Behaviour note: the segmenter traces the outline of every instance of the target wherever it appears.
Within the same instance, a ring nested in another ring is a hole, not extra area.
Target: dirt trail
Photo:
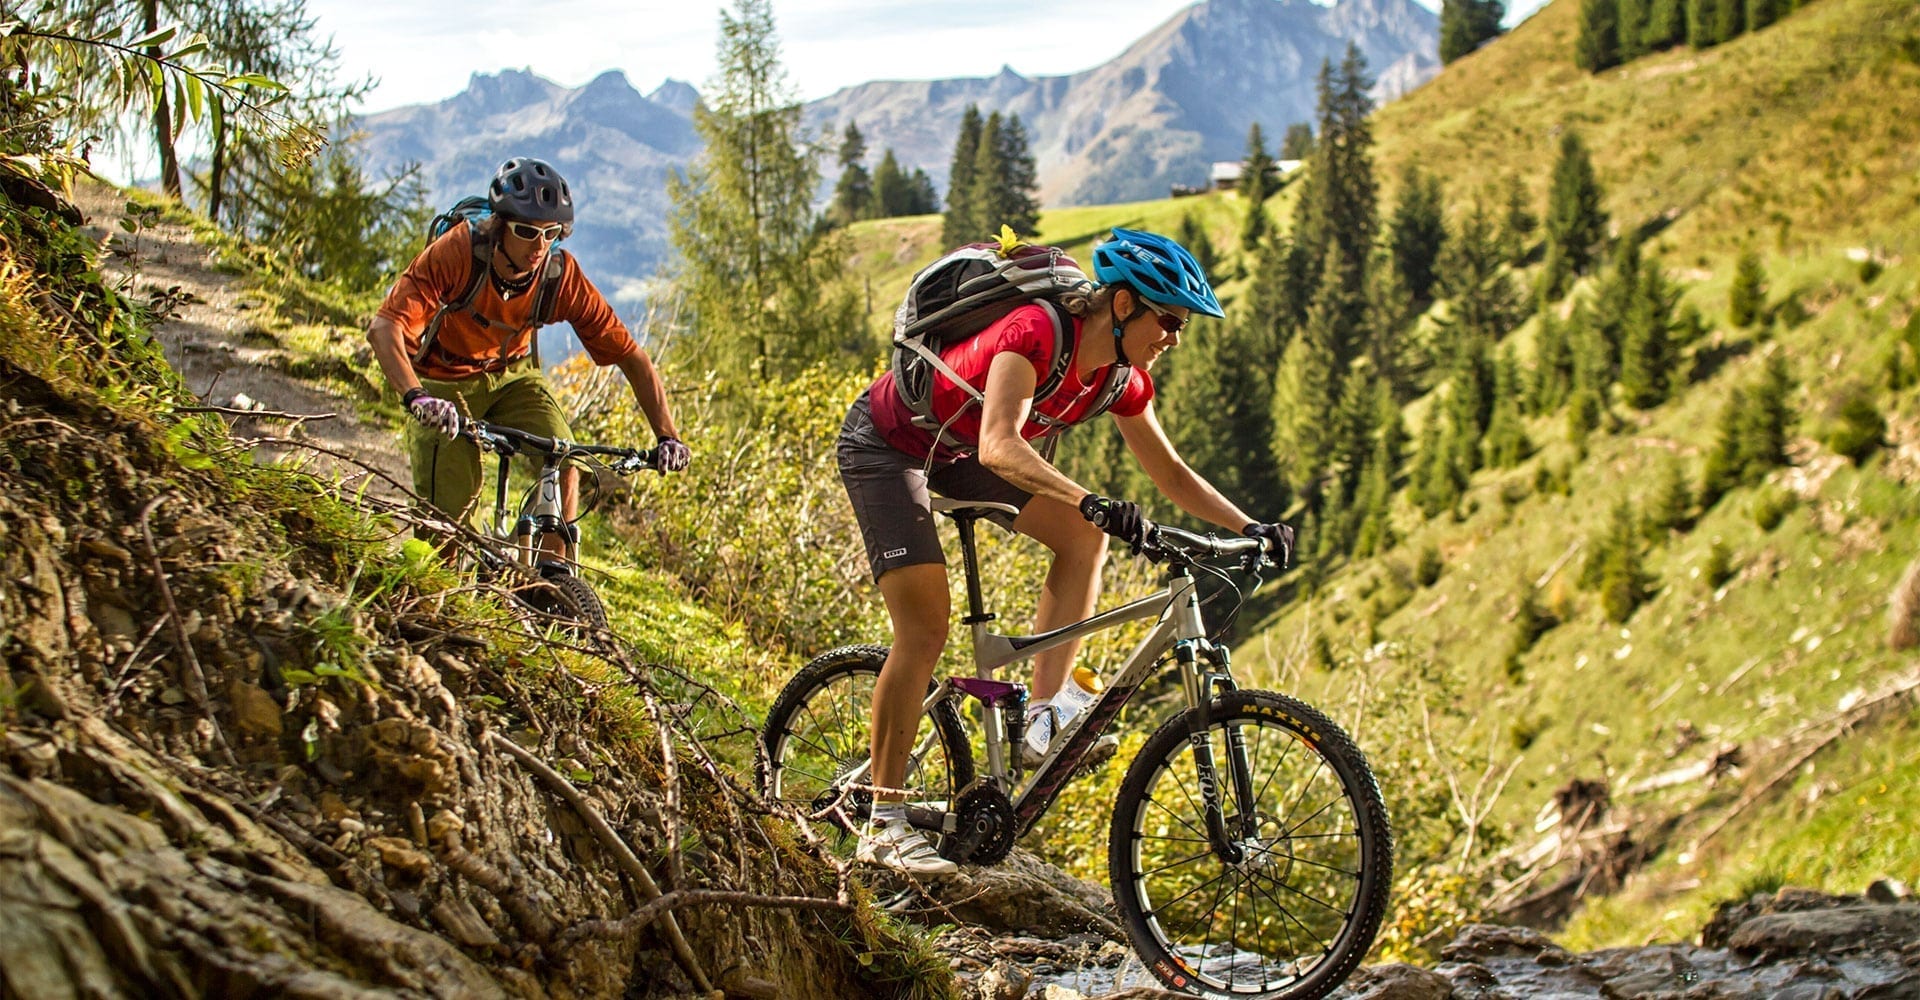
[[[114,278],[132,277],[131,290],[138,298],[176,287],[189,296],[174,316],[155,329],[167,360],[208,405],[254,409],[308,415],[333,414],[330,419],[306,421],[291,429],[288,422],[239,417],[235,427],[238,432],[267,437],[296,437],[351,456],[403,484],[410,483],[398,430],[375,418],[360,416],[356,401],[325,386],[287,374],[299,356],[271,343],[271,337],[246,336],[265,325],[238,279],[213,268],[209,249],[196,241],[190,227],[163,221],[142,229],[130,239],[119,224],[127,214],[126,199],[106,185],[85,184],[76,191],[75,203],[102,241],[118,233],[120,250],[103,254],[102,270]],[[363,469],[310,450],[262,447],[262,458],[285,456],[312,461],[314,472],[354,478],[366,475]],[[338,335],[358,339],[360,331],[343,328]],[[392,492],[375,477],[371,490]]]

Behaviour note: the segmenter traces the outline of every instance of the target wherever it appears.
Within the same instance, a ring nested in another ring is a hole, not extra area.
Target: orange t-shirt
[[[529,323],[538,282],[506,301],[489,280],[483,283],[468,310],[451,310],[443,318],[436,339],[438,347],[414,366],[421,377],[442,380],[463,378],[498,366],[498,362],[528,353],[533,332]],[[392,287],[377,312],[398,326],[409,358],[416,356],[427,323],[442,305],[457,300],[466,287],[473,261],[470,226],[455,226],[419,254]],[[604,366],[613,363],[633,350],[636,342],[600,293],[583,274],[572,254],[567,255],[555,292],[554,320],[570,323],[593,363]],[[482,323],[474,313],[487,317],[493,324]]]

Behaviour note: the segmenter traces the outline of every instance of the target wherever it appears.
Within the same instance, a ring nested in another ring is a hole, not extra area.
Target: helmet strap
[[[1119,319],[1116,314],[1112,332],[1116,364],[1131,367],[1131,362],[1126,353],[1124,346],[1124,328],[1148,311],[1136,292],[1128,289],[1135,299],[1134,308],[1125,319]]]

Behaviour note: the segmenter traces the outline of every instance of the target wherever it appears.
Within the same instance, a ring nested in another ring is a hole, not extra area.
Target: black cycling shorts
[[[930,508],[930,490],[950,499],[1002,503],[1022,510],[1033,495],[983,467],[973,455],[952,464],[937,464],[928,472],[924,461],[897,450],[880,435],[873,421],[869,397],[864,391],[851,407],[837,441],[836,452],[840,473],[861,531],[872,574],[877,581],[886,571],[903,566],[946,562]],[[989,516],[1009,528],[1012,518],[998,513]]]

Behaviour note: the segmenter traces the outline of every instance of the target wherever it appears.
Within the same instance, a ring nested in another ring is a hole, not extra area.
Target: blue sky
[[[732,6],[708,0],[671,4],[642,0],[521,0],[515,4],[447,0],[307,0],[319,34],[333,36],[345,76],[375,75],[381,81],[362,111],[443,100],[463,90],[471,73],[523,67],[565,86],[577,86],[610,69],[620,69],[644,93],[671,77],[702,86],[713,73],[720,11]],[[1091,5],[997,0],[773,0],[776,26],[790,83],[802,99],[819,98],[845,86],[877,79],[931,79],[990,75],[1006,64],[1027,77],[1084,70],[1113,58],[1135,40],[1190,4],[1181,0],[1103,0],[1090,17]],[[1546,0],[1509,0],[1513,20],[1541,5]],[[1416,0],[1435,10],[1440,0]]]

